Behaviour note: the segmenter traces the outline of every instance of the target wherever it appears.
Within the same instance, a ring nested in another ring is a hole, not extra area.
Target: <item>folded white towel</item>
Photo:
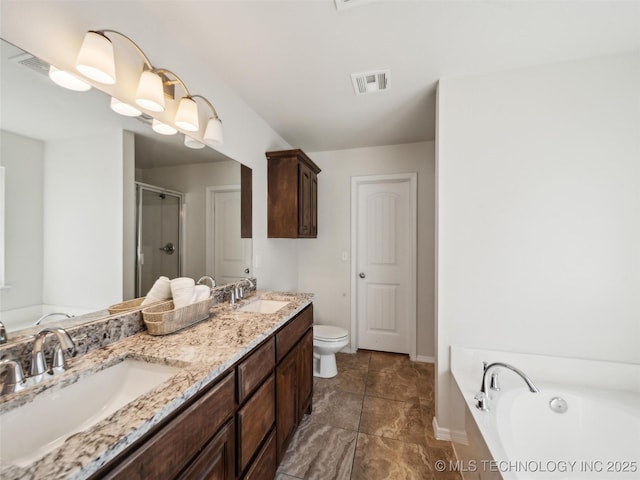
[[[211,293],[210,287],[206,285],[196,285],[193,298],[191,303],[197,303],[205,300],[209,298]]]
[[[174,306],[176,309],[184,307],[191,304],[194,296],[195,286],[195,282],[192,278],[184,277],[180,277],[171,280],[170,283]]]
[[[172,295],[170,282],[169,278],[165,276],[161,276],[156,280],[151,288],[142,302],[142,305],[147,305],[153,303],[170,299]]]

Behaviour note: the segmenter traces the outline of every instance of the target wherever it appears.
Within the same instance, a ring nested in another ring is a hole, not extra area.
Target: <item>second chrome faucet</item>
[[[39,381],[45,373],[56,373],[66,369],[65,350],[71,350],[75,355],[75,344],[69,335],[64,329],[57,327],[49,327],[43,329],[36,335],[32,351],[31,367],[30,376]],[[49,369],[45,357],[44,346],[46,338],[49,333],[54,334],[57,339],[58,343],[54,351],[50,367]]]

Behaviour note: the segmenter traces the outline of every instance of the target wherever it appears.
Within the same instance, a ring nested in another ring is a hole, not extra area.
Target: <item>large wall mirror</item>
[[[2,61],[0,73],[1,99],[0,179],[4,177],[3,195],[4,213],[0,213],[5,235],[0,250],[5,262],[0,262],[0,320],[8,331],[29,327],[40,317],[49,313],[63,313],[74,316],[88,314],[87,319],[106,314],[107,306],[145,294],[158,275],[198,277],[213,275],[218,285],[251,275],[251,239],[241,239],[240,187],[241,183],[241,164],[210,148],[192,149],[184,146],[184,135],[163,136],[152,131],[149,117],[123,117],[109,109],[110,96],[94,88],[86,92],[73,92],[55,85],[47,76],[47,65],[23,50],[2,40],[0,46]],[[48,317],[58,323],[66,316]]]

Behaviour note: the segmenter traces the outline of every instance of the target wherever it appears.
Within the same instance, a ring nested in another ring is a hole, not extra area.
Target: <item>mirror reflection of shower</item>
[[[142,183],[136,181],[137,211],[137,234],[136,297],[144,296],[149,290],[158,277],[163,276],[170,278],[180,277],[182,270],[182,251],[183,237],[182,226],[184,195],[182,193]]]

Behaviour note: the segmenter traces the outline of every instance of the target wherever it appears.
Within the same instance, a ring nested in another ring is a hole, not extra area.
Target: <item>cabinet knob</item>
[[[359,273],[359,277],[362,279],[364,279],[366,276],[364,272],[360,272],[362,273]]]

